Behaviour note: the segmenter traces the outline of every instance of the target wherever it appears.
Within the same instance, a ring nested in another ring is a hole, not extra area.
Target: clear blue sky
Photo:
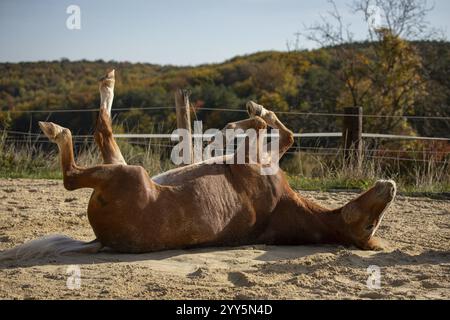
[[[326,12],[329,6],[325,0],[146,0],[0,0],[0,62],[52,60],[64,57],[74,60],[85,59],[92,60],[97,59],[182,65],[221,62],[234,56],[266,50],[286,50],[286,40],[293,40],[293,34],[303,28],[303,24],[309,25],[318,20],[320,15]],[[450,0],[435,0],[435,10],[430,14],[429,19],[435,27],[442,27],[447,33],[450,25]],[[81,30],[70,30],[66,28],[66,8],[73,3],[81,8]],[[355,31],[361,35],[365,28],[355,16],[347,16]],[[337,0],[338,5],[344,13],[350,0]],[[310,43],[303,42],[303,47],[311,47]]]

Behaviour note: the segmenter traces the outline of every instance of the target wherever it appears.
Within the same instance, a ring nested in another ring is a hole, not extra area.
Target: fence
[[[354,159],[359,162],[363,151],[362,138],[433,141],[439,141],[450,142],[450,138],[444,137],[429,137],[398,135],[375,133],[363,133],[363,118],[386,118],[423,119],[439,121],[450,121],[450,117],[428,116],[390,115],[364,115],[361,108],[355,108],[353,107],[344,109],[344,113],[314,113],[290,111],[278,112],[276,114],[285,115],[327,117],[344,117],[342,132],[297,133],[293,134],[295,138],[342,138],[342,147],[338,148],[293,146],[288,153],[293,153],[300,152],[307,153],[313,150],[315,155],[335,155],[339,152],[343,152],[345,157]],[[166,148],[173,147],[169,144],[153,143],[152,140],[168,139],[172,139],[172,134],[166,133],[142,134],[127,133],[123,134],[114,134],[115,138],[120,139],[127,139],[131,144],[142,145],[153,145]],[[189,99],[185,92],[179,91],[176,96],[177,124],[178,128],[191,128],[189,115],[190,111]],[[36,143],[48,143],[47,139],[42,135],[37,133],[3,130],[7,135],[6,141],[14,143],[28,142],[32,140]],[[371,149],[372,152],[380,152],[390,155],[394,153],[401,154],[417,154],[438,155],[441,157],[450,154],[446,151],[424,150],[407,150]],[[51,114],[55,113],[92,112],[98,112],[98,109],[77,109],[67,110],[63,109],[61,110],[41,110],[9,111],[7,112],[36,113],[44,113]],[[74,143],[91,142],[93,139],[91,135],[73,135]],[[233,112],[246,113],[246,110],[241,110],[222,108],[201,108],[201,110],[210,111]],[[144,110],[165,110],[169,109],[174,110],[174,107],[145,107],[137,109]],[[403,158],[397,156],[391,158],[403,161],[421,161],[417,159]],[[115,112],[131,111],[131,109],[120,108],[112,110]],[[149,142],[144,143],[140,140],[149,138]],[[201,137],[210,138],[206,134]],[[391,157],[383,157],[387,159]]]

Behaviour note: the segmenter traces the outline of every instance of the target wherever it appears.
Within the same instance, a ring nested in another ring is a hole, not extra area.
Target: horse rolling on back
[[[340,208],[329,209],[303,197],[291,189],[282,171],[269,175],[261,175],[262,163],[244,164],[220,164],[206,161],[171,170],[150,179],[144,167],[127,165],[113,136],[110,114],[113,100],[115,78],[114,69],[100,80],[101,103],[94,137],[103,158],[103,164],[87,168],[79,167],[75,161],[70,130],[50,122],[39,122],[40,127],[49,140],[57,144],[60,155],[64,186],[68,190],[92,188],[93,192],[88,205],[88,218],[96,237],[95,241],[87,242],[78,241],[62,236],[52,236],[38,239],[0,253],[0,260],[11,259],[22,259],[46,255],[74,253],[95,253],[106,247],[119,252],[137,253],[171,249],[211,246],[235,246],[249,244],[296,245],[303,244],[330,244],[353,245],[361,249],[374,250],[382,249],[381,242],[374,236],[387,209],[394,199],[396,192],[395,182],[388,180],[380,180],[371,188]],[[250,118],[228,124],[225,129],[264,129],[268,126],[279,130],[279,149],[267,156],[281,158],[294,142],[293,134],[277,117],[275,113],[253,102],[248,102],[247,108]]]

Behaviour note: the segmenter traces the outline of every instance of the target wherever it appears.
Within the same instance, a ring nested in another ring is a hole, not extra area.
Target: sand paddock
[[[109,299],[114,298],[137,299],[210,299],[214,298],[237,299],[359,299],[450,299],[450,200],[399,196],[389,210],[377,234],[390,242],[389,249],[383,252],[367,252],[339,246],[268,246],[262,245],[233,248],[216,248],[168,251],[145,254],[126,254],[106,253],[37,259],[21,263],[0,263],[0,299],[7,299]],[[0,179],[0,251],[47,234],[64,234],[80,240],[92,240],[94,236],[87,219],[86,210],[91,190],[66,191],[59,180]],[[300,192],[305,196],[331,207],[342,204],[354,197],[355,193]],[[373,264],[380,268],[380,288],[369,288],[366,283],[369,276],[367,268]],[[79,282],[73,282],[74,270],[79,270],[81,282],[70,289],[66,285]]]

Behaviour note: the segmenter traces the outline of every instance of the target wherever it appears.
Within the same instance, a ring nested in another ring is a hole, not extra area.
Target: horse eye
[[[367,225],[366,230],[372,230],[374,227],[374,225],[372,224],[368,226]]]

